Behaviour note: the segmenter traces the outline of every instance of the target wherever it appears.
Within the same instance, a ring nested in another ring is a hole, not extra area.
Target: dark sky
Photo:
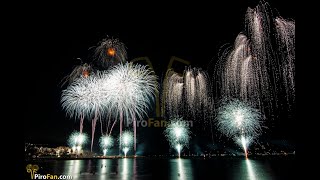
[[[175,56],[190,61],[192,66],[207,69],[210,61],[216,62],[220,47],[228,43],[232,45],[237,34],[244,30],[244,20],[247,7],[254,7],[258,1],[225,1],[217,3],[213,1],[208,4],[198,4],[194,2],[187,5],[153,4],[148,8],[144,7],[136,8],[129,6],[129,12],[121,6],[104,6],[97,4],[91,4],[84,8],[61,6],[57,7],[45,4],[44,8],[35,12],[30,20],[30,26],[25,27],[31,31],[28,35],[33,45],[31,54],[30,73],[33,78],[28,80],[28,92],[27,113],[24,121],[25,141],[37,143],[45,143],[64,144],[70,132],[78,128],[72,119],[67,118],[61,107],[60,100],[61,93],[60,80],[72,71],[73,67],[81,62],[75,58],[81,58],[86,62],[88,55],[88,48],[95,45],[107,35],[119,39],[127,46],[128,60],[138,57],[145,56],[150,58],[157,74],[161,78],[165,71],[171,56]],[[269,1],[272,8],[276,8],[282,17],[295,19],[294,6],[290,0],[280,1]]]

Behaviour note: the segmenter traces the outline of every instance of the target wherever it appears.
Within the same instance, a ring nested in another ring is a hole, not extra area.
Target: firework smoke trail
[[[241,101],[235,99],[233,100],[223,101],[218,109],[218,112],[216,118],[216,123],[218,130],[228,137],[233,139],[237,142],[241,144],[244,148],[246,154],[247,156],[247,147],[249,146],[250,142],[254,140],[258,136],[262,133],[262,121],[263,117],[261,113],[256,109]]]
[[[171,119],[170,118],[170,122],[166,128],[164,132],[165,136],[169,142],[170,146],[175,149],[177,150],[179,158],[180,158],[181,151],[182,151],[184,147],[188,147],[190,138],[190,130],[188,122],[184,121],[183,118],[179,117]]]
[[[117,39],[115,39],[107,37],[98,43],[98,45],[95,50],[94,57],[95,61],[104,69],[108,69],[108,68],[113,66],[119,63],[123,63],[126,62],[127,56],[126,48],[124,44]]]
[[[80,118],[83,122],[82,118],[92,119],[91,124],[92,122],[92,133],[91,150],[92,152],[93,143],[95,128],[97,120],[101,115],[105,114],[105,106],[104,102],[103,93],[99,79],[99,75],[94,74],[85,78],[83,77],[77,79],[66,88],[68,89],[63,90],[61,100],[62,106],[66,113],[69,117]],[[82,126],[81,121],[80,126]]]
[[[276,17],[278,18],[275,18],[275,24],[279,50],[280,58],[280,64],[282,71],[282,76],[287,96],[287,100],[289,107],[295,100],[295,82],[294,77],[295,67],[294,62],[295,64],[295,22],[293,21],[286,20],[280,17]]]
[[[101,147],[103,151],[103,155],[106,156],[107,150],[111,148],[112,146],[113,148],[114,142],[114,141],[111,135],[110,137],[109,135],[107,136],[101,136],[100,141],[100,147]]]
[[[130,131],[124,131],[122,135],[120,133],[119,138],[119,144],[121,144],[122,150],[126,158],[126,156],[128,151],[131,149],[134,142],[134,140],[133,133]]]
[[[158,87],[157,76],[153,73],[151,69],[146,66],[136,64],[128,63],[123,64],[119,64],[110,69],[107,73],[104,73],[102,78],[101,87],[104,92],[104,99],[108,114],[112,114],[115,118],[119,117],[120,129],[120,137],[122,133],[122,125],[125,124],[129,125],[131,121],[133,121],[134,137],[134,150],[136,153],[136,118],[142,119],[144,115],[147,115],[147,110],[149,109],[150,103],[154,101],[155,93]],[[110,135],[114,125],[116,122],[115,120],[109,132]]]
[[[87,140],[87,135],[84,133],[74,132],[69,136],[68,143],[70,147],[72,147],[73,152],[76,152],[77,150],[78,154],[81,150],[83,145],[86,144]]]

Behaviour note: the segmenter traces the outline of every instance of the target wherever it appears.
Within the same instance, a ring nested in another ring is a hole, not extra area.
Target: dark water
[[[265,157],[257,159],[231,158],[197,159],[162,159],[140,158],[133,159],[129,158],[123,159],[98,159],[76,160],[45,160],[30,162],[26,162],[26,164],[37,164],[39,167],[38,174],[65,175],[71,175],[75,179],[87,180],[96,179],[100,180],[113,179],[223,179],[246,180],[258,180],[281,179],[295,179],[295,168],[296,162],[294,157]],[[26,172],[26,179],[31,179],[30,174]]]

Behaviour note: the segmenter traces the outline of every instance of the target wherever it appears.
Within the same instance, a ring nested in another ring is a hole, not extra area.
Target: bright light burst
[[[70,146],[78,145],[82,145],[86,144],[87,140],[87,135],[85,133],[73,132],[70,136],[68,142]]]
[[[218,113],[216,119],[217,125],[219,130],[228,137],[232,138],[238,136],[243,135],[246,137],[255,137],[259,135],[262,131],[261,123],[263,118],[260,112],[256,109],[239,100],[224,101],[218,110]]]
[[[112,147],[113,147],[114,143],[113,137],[108,135],[106,136],[102,136],[100,139],[100,147],[102,148],[104,156],[105,156],[108,150]]]
[[[121,136],[120,135],[118,140],[119,140],[120,147],[121,147],[123,152],[125,155],[126,157],[127,152],[131,149],[134,142],[134,140],[133,133],[130,131],[124,131]]]
[[[242,135],[238,137],[236,137],[234,138],[236,142],[239,146],[243,148],[246,158],[248,155],[248,149],[249,145],[253,142],[254,139],[252,137],[248,136],[247,137],[243,135]]]
[[[216,123],[219,131],[228,137],[234,139],[243,149],[247,157],[247,150],[249,145],[256,137],[262,133],[262,121],[263,115],[256,109],[251,107],[247,104],[241,101],[237,100],[233,100],[229,101],[224,101],[219,109],[218,108],[218,113],[216,119]]]
[[[165,136],[169,142],[170,146],[175,149],[177,150],[179,156],[180,158],[180,154],[184,147],[188,147],[190,138],[190,129],[188,123],[181,118],[174,118],[172,119],[171,119],[164,132]]]
[[[72,146],[72,148],[74,152],[77,151],[78,153],[87,142],[87,135],[84,133],[74,132],[69,136],[68,143],[71,148]]]

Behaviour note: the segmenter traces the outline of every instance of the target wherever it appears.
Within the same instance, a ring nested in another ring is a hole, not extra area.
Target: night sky
[[[245,13],[248,6],[254,7],[258,1],[225,1],[217,3],[211,0],[210,5],[192,3],[187,5],[154,4],[147,8],[130,8],[129,12],[120,6],[111,6],[104,7],[97,4],[91,4],[84,8],[69,7],[65,6],[57,8],[47,5],[42,10],[36,11],[30,21],[30,27],[26,28],[30,30],[29,38],[33,45],[29,76],[33,78],[28,81],[28,92],[27,111],[24,122],[24,136],[26,142],[62,145],[66,145],[66,139],[74,129],[78,130],[79,126],[74,120],[67,117],[60,104],[61,91],[66,87],[61,88],[61,80],[71,72],[75,66],[80,64],[79,58],[89,63],[88,59],[90,55],[88,48],[95,45],[108,35],[113,38],[117,38],[127,46],[128,60],[139,57],[146,56],[150,59],[160,80],[163,78],[171,56],[175,56],[190,61],[193,67],[200,67],[208,71],[218,58],[221,46],[232,45],[236,37],[245,27]],[[288,0],[280,1],[268,1],[271,7],[277,9],[280,15],[285,18],[295,19],[295,12],[293,2]],[[288,120],[282,119],[274,123],[271,132],[280,135],[284,133],[285,138],[290,138],[294,131]],[[91,124],[87,122],[83,125],[88,127],[87,134],[91,133]],[[99,127],[95,135],[100,136]]]

